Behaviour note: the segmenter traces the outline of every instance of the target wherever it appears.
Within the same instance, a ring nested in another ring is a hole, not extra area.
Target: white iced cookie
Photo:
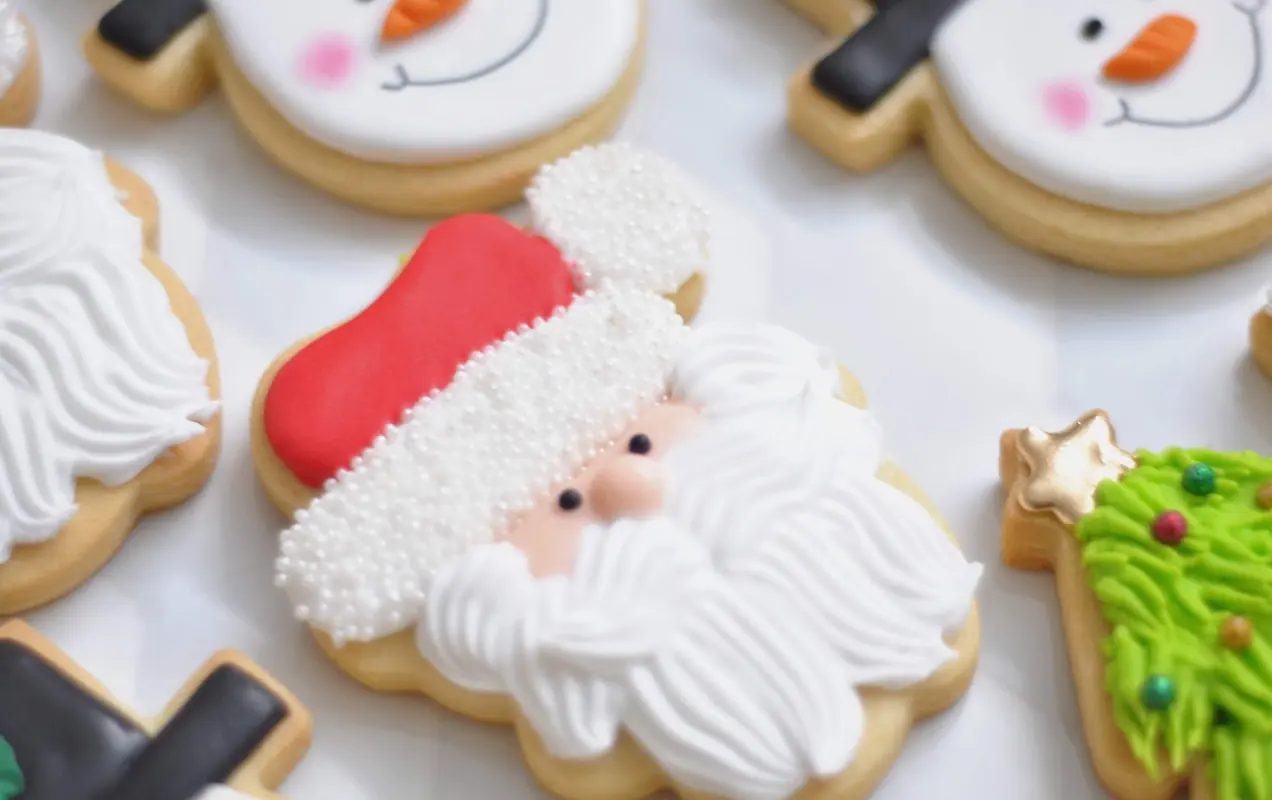
[[[642,0],[256,0],[211,0],[207,18],[196,9],[137,9],[121,5],[109,13],[87,41],[88,56],[105,79],[147,106],[175,110],[191,106],[219,79],[250,133],[284,165],[337,195],[393,213],[424,214],[496,206],[516,199],[537,167],[605,134],[615,122],[633,86],[642,38]],[[199,59],[202,50],[211,50],[213,59]]]
[[[791,83],[790,113],[793,126],[821,150],[851,169],[874,169],[920,136],[948,181],[1000,230],[1027,246],[1089,267],[1139,274],[1180,273],[1217,265],[1255,250],[1272,237],[1272,147],[1264,132],[1272,113],[1272,88],[1266,83],[1272,55],[1266,43],[1272,23],[1265,0],[1177,0],[1147,4],[1133,0],[971,0],[933,4],[904,21],[905,7],[883,6],[874,25],[861,27],[873,13],[863,0],[827,0],[840,16],[803,0],[789,1],[848,38],[831,54]]]

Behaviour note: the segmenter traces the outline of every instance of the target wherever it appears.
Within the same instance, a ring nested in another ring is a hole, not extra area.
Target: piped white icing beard
[[[964,625],[982,568],[966,562],[927,511],[905,494],[874,476],[882,458],[879,431],[868,415],[833,398],[834,365],[781,354],[767,337],[733,331],[685,361],[679,374],[680,395],[707,408],[701,429],[665,457],[670,496],[664,515],[585,530],[572,575],[535,579],[522,552],[506,543],[478,547],[436,575],[416,637],[422,653],[449,679],[468,690],[511,694],[550,752],[561,758],[588,759],[606,754],[624,728],[674,781],[685,787],[745,800],[788,797],[810,780],[839,773],[851,763],[863,732],[864,716],[858,687],[902,688],[923,681],[956,655],[946,641]],[[761,359],[738,359],[763,350]]]
[[[8,560],[13,545],[48,541],[75,515],[75,478],[87,476],[112,487],[130,481],[168,449],[203,433],[203,422],[217,411],[206,384],[208,363],[195,354],[160,282],[141,264],[142,224],[122,207],[100,156],[73,142],[41,132],[0,130],[0,564]]]
[[[1104,208],[1141,213],[1166,213],[1197,209],[1272,181],[1272,142],[1265,133],[1272,124],[1272,47],[1267,0],[1172,0],[1158,4],[1132,0],[968,0],[951,14],[932,41],[932,55],[941,81],[959,117],[980,147],[1007,169],[1050,192]],[[1179,14],[1196,24],[1196,38],[1186,55],[1162,77],[1140,82],[1113,81],[1103,77],[1103,66],[1132,42],[1155,17]],[[1098,36],[1083,36],[1084,25],[1092,19],[1102,23]],[[1260,41],[1255,42],[1252,20],[1257,24]]]
[[[511,148],[552,132],[598,104],[623,76],[639,37],[640,11],[637,0],[471,0],[453,17],[399,42],[381,43],[380,34],[392,0],[364,3],[353,0],[211,0],[210,5],[235,63],[252,84],[293,126],[326,146],[360,159],[386,163],[429,164],[472,158]]]

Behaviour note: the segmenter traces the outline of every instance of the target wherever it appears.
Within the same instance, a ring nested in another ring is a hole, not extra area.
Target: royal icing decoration
[[[408,627],[417,617],[431,572],[472,545],[491,541],[516,513],[529,507],[548,487],[582,465],[645,404],[655,402],[665,394],[667,371],[685,330],[670,300],[635,290],[612,289],[585,294],[543,320],[515,332],[470,359],[447,386],[424,397],[324,488],[324,495],[296,515],[296,524],[282,535],[276,582],[289,592],[299,618],[330,634],[337,642],[372,640]]]
[[[597,105],[609,94],[627,69],[640,39],[641,11],[639,0],[471,0],[463,4],[399,0],[365,4],[352,0],[208,0],[235,63],[255,87],[294,127],[329,147],[363,160],[408,164],[451,162],[507,150],[551,133]]]
[[[651,154],[640,152],[623,143],[584,148],[542,169],[526,192],[536,230],[555,244],[586,287],[614,283],[634,285],[671,295],[691,276],[706,271],[709,256],[710,216],[674,164]]]
[[[565,759],[594,759],[610,751],[624,731],[678,784],[713,796],[766,800],[791,797],[810,780],[837,775],[853,762],[866,719],[857,689],[868,687],[902,689],[923,681],[955,656],[947,642],[966,620],[982,568],[966,562],[929,513],[913,499],[875,476],[882,461],[881,431],[869,414],[838,400],[839,373],[832,359],[790,332],[766,326],[706,324],[688,338],[671,373],[670,398],[702,409],[701,426],[662,456],[667,496],[663,509],[585,529],[572,573],[537,579],[529,570],[525,553],[504,541],[472,547],[438,572],[427,592],[416,640],[425,657],[454,683],[475,692],[510,694],[552,755]]]
[[[0,736],[11,745],[21,772],[21,800],[68,800],[84,798],[180,798],[187,800],[243,800],[246,796],[224,786],[254,759],[256,769],[273,772],[275,782],[288,770],[277,768],[283,748],[296,748],[296,739],[308,735],[308,717],[292,698],[282,695],[248,665],[234,656],[219,656],[207,665],[203,674],[187,688],[186,700],[153,730],[136,721],[96,690],[86,688],[85,677],[62,667],[70,661],[22,623],[12,622],[0,628]],[[4,782],[15,774],[6,768],[0,745],[0,796],[4,796]]]
[[[387,290],[354,319],[306,346],[285,364],[274,379],[264,405],[264,426],[274,451],[293,474],[307,485],[318,489],[421,398],[444,387],[473,350],[523,325],[530,325],[570,302],[577,288],[632,287],[671,295],[692,276],[707,272],[711,222],[694,189],[671,163],[621,143],[585,148],[541,171],[528,195],[539,236],[529,234],[492,215],[464,215],[436,224]]]
[[[28,52],[28,38],[26,28],[18,14],[17,6],[10,0],[0,0],[0,97],[13,84],[26,63]]]
[[[113,487],[128,482],[175,445],[200,435],[217,408],[206,385],[208,363],[194,353],[180,320],[173,313],[163,286],[142,263],[142,223],[123,208],[100,155],[60,136],[6,128],[0,132],[0,564],[7,560],[13,546],[48,541],[75,515],[76,478],[91,478]]]
[[[1103,414],[1091,413],[1053,439],[1074,441],[1085,438],[1114,447],[1119,468],[1111,474],[1102,459],[1089,459],[1085,479],[1072,458],[1065,467],[1062,448],[1047,448],[1042,452],[1018,438],[1019,455],[1033,464],[1033,474],[1069,476],[1066,482],[1093,492],[1090,501],[1074,519],[1064,518],[1059,507],[1052,509],[1080,543],[1082,564],[1110,632],[1103,644],[1106,676],[1103,684],[1112,702],[1113,718],[1148,775],[1156,781],[1165,765],[1177,775],[1186,775],[1194,758],[1206,762],[1216,797],[1259,797],[1272,782],[1272,745],[1266,720],[1272,712],[1272,606],[1267,598],[1272,579],[1272,550],[1267,545],[1272,528],[1272,461],[1249,452],[1229,453],[1172,447],[1158,453],[1140,450],[1132,457],[1112,444],[1112,430]]]
[[[966,0],[938,30],[930,48],[939,77],[963,124],[985,151],[1007,168],[1052,193],[1105,208],[1139,213],[1164,213],[1198,209],[1272,181],[1272,147],[1266,143],[1267,120],[1272,116],[1272,92],[1264,85],[1270,59],[1266,0],[1174,0],[1166,5],[1106,0],[1027,2],[1023,0]]]

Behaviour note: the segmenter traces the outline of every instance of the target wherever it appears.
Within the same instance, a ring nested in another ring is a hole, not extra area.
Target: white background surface
[[[666,153],[697,175],[752,221],[727,212],[721,225],[732,232],[716,273],[708,314],[767,315],[832,348],[863,380],[897,457],[937,501],[970,555],[988,565],[980,596],[984,638],[980,671],[967,697],[950,712],[918,727],[877,797],[887,800],[924,797],[1037,799],[1103,797],[1087,763],[1049,576],[1009,572],[998,560],[997,439],[1004,428],[1029,424],[1062,425],[1090,406],[1106,407],[1129,447],[1179,444],[1272,452],[1272,386],[1248,363],[1245,328],[1258,303],[1272,255],[1193,278],[1152,281],[1115,279],[1037,258],[1002,240],[941,183],[921,150],[869,178],[840,173],[785,130],[784,89],[788,76],[825,44],[804,22],[770,0],[652,0],[649,68],[621,136]],[[238,130],[218,97],[182,119],[163,119],[135,110],[95,81],[79,57],[78,38],[110,4],[105,0],[25,0],[40,33],[47,67],[45,103],[37,124],[108,151],[152,181],[161,198],[166,257],[199,298],[215,333],[224,379],[226,433],[221,465],[205,492],[184,507],[146,520],[120,555],[93,582],[30,620],[137,709],[155,714],[207,656],[221,647],[243,649],[291,687],[314,710],[315,746],[283,791],[296,800],[369,800],[538,797],[510,732],[451,717],[421,698],[377,697],[341,675],[319,654],[271,584],[275,534],[283,523],[254,482],[247,445],[247,414],[256,379],[275,354],[296,339],[351,314],[372,299],[423,231],[422,223],[378,218],[331,201],[274,168]],[[762,230],[774,255],[771,294],[765,287]]]

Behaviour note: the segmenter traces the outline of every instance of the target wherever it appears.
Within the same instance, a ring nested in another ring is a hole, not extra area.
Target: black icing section
[[[97,31],[105,41],[129,56],[144,61],[154,58],[182,31],[206,12],[205,0],[122,0],[101,18]]]
[[[189,800],[209,784],[225,782],[268,738],[287,715],[286,704],[244,671],[229,665],[218,668],[203,682],[163,730],[151,740],[144,731],[25,646],[0,639],[0,735],[13,747],[27,784],[20,800]]]
[[[22,800],[88,800],[100,787],[110,785],[128,764],[149,742],[145,733],[109,707],[101,703],[26,647],[11,641],[0,641],[0,734],[13,748],[27,784]]]
[[[195,797],[206,785],[226,782],[287,716],[286,706],[267,689],[244,672],[232,666],[223,666],[211,674],[145,750],[133,762],[125,775],[108,795],[111,800],[176,800]]]
[[[870,110],[915,67],[928,57],[930,42],[940,24],[962,0],[878,0],[876,14],[835,50],[816,64],[812,74],[812,83],[819,90],[849,110],[860,113]]]

